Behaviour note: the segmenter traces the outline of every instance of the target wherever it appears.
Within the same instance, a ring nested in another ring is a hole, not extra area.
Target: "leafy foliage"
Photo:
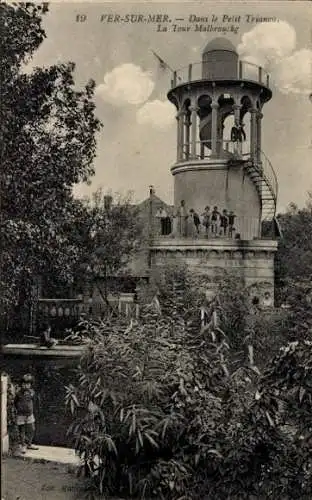
[[[256,497],[292,499],[296,497],[307,498],[311,497],[311,476],[310,455],[308,450],[311,433],[311,399],[309,395],[311,379],[311,343],[307,341],[297,341],[282,349],[279,355],[271,362],[261,378],[255,399],[246,415],[243,435],[238,436],[236,443],[243,443],[246,449],[237,447],[236,463],[248,467],[248,481]],[[228,480],[232,486],[239,479],[243,479],[236,474],[236,480],[233,473],[227,475]]]
[[[308,196],[305,207],[301,208],[291,203],[286,213],[277,216],[283,232],[283,239],[280,241],[275,263],[276,291],[277,304],[285,304],[288,308],[288,330],[286,334],[287,340],[292,341],[299,339],[311,340],[312,324],[311,309],[311,300],[312,294],[311,279],[312,271],[311,264],[312,248],[311,244],[312,230],[312,194],[308,192]]]
[[[311,265],[312,259],[312,202],[311,193],[308,193],[308,197],[305,207],[301,208],[292,203],[286,212],[278,215],[278,220],[282,230],[283,238],[279,243],[279,247],[275,262],[275,270],[278,302],[288,301],[289,288],[293,287],[294,282],[310,278],[312,274],[312,269]]]
[[[260,333],[261,314],[254,316],[247,308],[242,289],[237,298],[238,309],[234,307],[230,287],[231,277],[224,277],[213,303],[218,310],[218,322],[212,321],[203,327],[200,321],[198,305],[204,299],[191,285],[193,281],[185,270],[171,267],[164,276],[156,276],[153,290],[157,290],[157,301],[145,305],[140,320],[129,325],[119,323],[85,324],[84,334],[89,338],[88,349],[81,363],[79,385],[67,387],[67,402],[75,416],[70,431],[75,440],[75,446],[85,461],[85,467],[97,491],[127,497],[175,499],[219,499],[284,498],[311,498],[311,468],[309,450],[311,431],[310,384],[312,360],[312,343],[306,340],[290,343],[270,359],[255,334]],[[259,347],[266,355],[266,367],[261,374],[247,348],[252,341],[256,357]],[[267,316],[263,325],[268,337],[280,318]],[[234,335],[240,331],[240,341],[246,346],[242,354]]]
[[[0,4],[0,18],[2,59],[0,64],[1,94],[1,224],[2,245],[0,282],[1,286],[1,312],[7,329],[14,328],[20,332],[22,311],[27,313],[31,306],[33,284],[42,276],[51,293],[58,289],[67,290],[73,283],[82,267],[87,280],[86,266],[90,266],[93,279],[97,274],[95,267],[104,264],[105,271],[114,272],[124,265],[137,239],[138,234],[134,210],[129,200],[115,199],[113,207],[108,211],[104,209],[102,192],[95,193],[92,202],[75,200],[71,190],[76,183],[88,181],[94,172],[93,164],[96,148],[96,135],[102,126],[95,115],[95,106],[93,99],[95,84],[92,80],[78,90],[75,86],[74,77],[75,65],[71,62],[44,68],[29,69],[28,63],[45,38],[41,20],[48,10],[47,5],[20,4]]]
[[[93,282],[100,278],[105,281],[107,277],[125,273],[130,257],[142,242],[142,228],[138,218],[138,212],[136,207],[131,203],[131,196],[123,197],[120,195],[112,196],[104,193],[100,187],[90,198],[86,198],[83,203],[87,216],[84,231],[86,236],[85,243],[85,251],[79,263],[80,271],[80,279],[84,280],[89,277]]]
[[[0,17],[2,60],[0,65],[1,93],[1,164],[2,168],[1,185],[1,226],[2,242],[1,283],[3,307],[8,310],[14,304],[19,304],[25,300],[35,276],[39,274],[49,273],[59,277],[60,282],[66,283],[73,280],[73,269],[80,257],[81,229],[85,216],[85,210],[81,203],[73,198],[72,187],[75,183],[88,180],[93,173],[92,163],[96,146],[96,134],[100,129],[100,124],[94,113],[93,93],[95,84],[91,81],[81,90],[76,90],[74,84],[74,63],[66,63],[28,71],[27,64],[34,52],[41,44],[45,36],[42,26],[42,17],[48,8],[26,3],[8,5],[3,2],[0,7]]]
[[[131,323],[128,327],[119,323],[113,324],[87,325],[84,334],[88,334],[90,339],[88,352],[81,363],[79,387],[67,387],[67,403],[77,418],[73,424],[70,431],[75,438],[75,446],[84,458],[87,468],[100,492],[134,496],[164,498],[202,498],[201,484],[207,480],[207,476],[214,474],[223,458],[223,442],[228,440],[236,423],[232,415],[236,412],[240,415],[250,397],[253,378],[257,375],[250,370],[249,378],[243,377],[238,372],[232,375],[228,366],[228,355],[229,347],[224,336],[210,328],[202,329],[198,304],[204,299],[186,285],[189,279],[184,269],[167,269],[166,279],[159,279],[158,293],[161,310],[152,304],[144,306],[140,321]],[[243,383],[244,393],[236,397],[237,387]],[[178,289],[178,299],[175,303],[173,295]]]

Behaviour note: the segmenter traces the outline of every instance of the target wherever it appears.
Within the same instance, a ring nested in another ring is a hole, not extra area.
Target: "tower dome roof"
[[[237,53],[236,50],[235,46],[226,38],[222,37],[218,37],[216,38],[215,38],[209,42],[208,42],[203,51],[203,54],[210,52],[217,51],[228,51],[232,52]]]

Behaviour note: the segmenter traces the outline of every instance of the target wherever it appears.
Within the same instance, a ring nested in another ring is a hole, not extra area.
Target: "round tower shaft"
[[[201,214],[206,206],[217,206],[219,210],[227,210],[235,213],[240,236],[244,239],[260,238],[262,221],[275,215],[277,184],[275,174],[268,160],[262,154],[261,137],[262,107],[273,96],[268,86],[269,81],[262,68],[240,61],[234,46],[225,38],[216,38],[205,46],[200,65],[190,65],[187,74],[176,72],[172,88],[168,94],[168,98],[177,107],[177,159],[171,170],[174,177],[175,187],[175,206],[178,210],[183,199],[186,210],[192,209]]]

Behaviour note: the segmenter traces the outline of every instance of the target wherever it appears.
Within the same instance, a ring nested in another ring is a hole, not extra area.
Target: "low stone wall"
[[[1,374],[1,455],[6,454],[9,448],[9,442],[7,424],[7,400],[8,380],[8,376]]]
[[[152,260],[152,267],[161,267],[171,263],[183,263],[187,265],[188,269],[196,275],[206,276],[210,278],[212,282],[222,269],[233,274],[235,273],[238,277],[242,278],[246,286],[251,288],[259,286],[263,289],[263,294],[267,291],[273,301],[274,293],[274,256],[277,250],[277,242],[272,240],[241,240],[221,239],[206,240],[200,239],[191,240],[185,239],[162,239],[156,240],[151,248]]]

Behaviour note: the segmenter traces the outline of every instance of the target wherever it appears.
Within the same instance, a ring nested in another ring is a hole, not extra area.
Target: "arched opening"
[[[250,140],[251,134],[250,126],[251,122],[251,117],[250,110],[252,107],[252,103],[250,97],[245,95],[241,99],[241,105],[240,120],[243,127],[244,135],[242,143],[242,152],[244,156],[250,155],[251,149],[251,144]]]
[[[197,101],[198,112],[199,122],[199,128],[200,150],[200,157],[202,160],[205,156],[209,156],[211,152],[211,110],[212,97],[208,94],[204,94],[199,97]]]
[[[233,94],[229,93],[224,93],[219,96],[218,102],[219,106],[218,111],[217,137],[218,153],[221,156],[228,156],[230,152],[231,148],[231,130],[234,124],[234,108],[235,100]]]
[[[182,106],[182,110],[184,111],[188,110],[189,107],[191,102],[189,98],[186,98],[183,102]]]
[[[223,142],[225,151],[230,151],[230,153],[232,149],[231,140],[231,132],[233,127],[235,123],[234,115],[233,111],[232,113],[227,115],[224,120],[223,125]]]
[[[212,98],[211,96],[207,94],[200,96],[197,101],[197,106],[199,107],[199,111],[198,114],[200,118],[202,118],[206,116],[211,112],[211,108]]]

